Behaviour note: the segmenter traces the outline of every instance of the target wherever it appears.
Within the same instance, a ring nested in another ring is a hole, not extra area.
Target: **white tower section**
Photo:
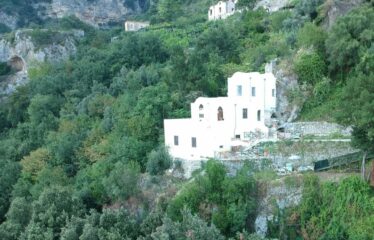
[[[227,0],[223,1],[219,1],[217,4],[210,7],[208,13],[208,19],[209,21],[214,20],[224,19],[231,15],[235,13],[236,0]]]
[[[256,140],[263,138],[269,138],[271,123],[270,118],[276,107],[276,79],[272,73],[261,74],[256,72],[250,73],[237,72],[232,77],[228,79],[228,90],[227,97],[210,98],[205,97],[201,97],[191,104],[191,118],[187,119],[164,119],[165,139],[165,144],[169,149],[172,156],[176,158],[196,160],[215,157],[218,152],[230,151],[233,146],[242,145],[247,145]]]

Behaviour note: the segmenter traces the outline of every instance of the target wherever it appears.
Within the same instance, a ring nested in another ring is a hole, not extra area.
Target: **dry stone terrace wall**
[[[331,136],[335,135],[346,136],[350,136],[351,134],[352,129],[350,127],[346,128],[340,125],[335,123],[321,122],[296,122],[292,123],[287,123],[283,125],[283,126],[285,133],[292,134],[290,135],[300,134],[304,136]]]
[[[227,167],[228,174],[232,175],[243,166],[245,162],[249,161],[260,169],[265,168],[270,168],[276,171],[283,169],[287,166],[292,166],[293,169],[297,171],[302,166],[313,166],[314,162],[321,160],[342,156],[352,153],[358,152],[359,150],[352,148],[349,141],[337,141],[301,140],[285,140],[287,141],[268,142],[261,143],[249,149],[243,149],[236,152],[232,152],[220,158],[216,157]],[[206,162],[208,160],[181,160],[185,178],[189,178],[194,171],[200,169],[202,163]]]

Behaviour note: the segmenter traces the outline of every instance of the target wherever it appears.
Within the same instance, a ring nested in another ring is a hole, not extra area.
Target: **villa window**
[[[275,89],[272,89],[272,97],[275,97]]]
[[[199,106],[199,116],[200,120],[202,118],[204,118],[204,114],[203,109],[204,111],[204,107],[201,103]]]
[[[243,86],[239,85],[237,87],[237,96],[242,96],[242,87]]]
[[[221,7],[219,7],[219,13],[221,13]]]
[[[223,121],[224,119],[223,111],[222,107],[220,107],[218,108],[217,119],[219,121]]]
[[[257,121],[261,121],[261,110],[258,110],[257,113]]]
[[[174,136],[174,145],[177,146],[179,145],[179,137],[178,136]]]
[[[212,15],[212,10],[210,10],[210,15]]]
[[[257,88],[253,87],[251,89],[251,94],[253,97],[256,96],[256,89]]]
[[[197,142],[196,137],[192,137],[191,140],[192,147],[195,148],[197,147]]]
[[[248,117],[248,109],[247,108],[243,108],[242,113],[242,115],[243,119],[247,119]]]

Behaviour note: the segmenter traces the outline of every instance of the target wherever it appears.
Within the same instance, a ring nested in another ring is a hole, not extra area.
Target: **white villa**
[[[276,107],[276,79],[272,73],[266,73],[262,74],[257,72],[247,73],[238,72],[228,79],[228,88],[227,97],[219,97],[213,98],[201,97],[197,98],[195,102],[191,104],[191,118],[185,119],[165,119],[164,122],[165,145],[169,148],[169,152],[173,157],[188,160],[201,160],[217,156],[219,153],[231,151],[233,147],[248,145],[258,139],[275,137],[273,134],[273,123],[271,119]]]
[[[208,13],[208,19],[209,21],[214,20],[224,19],[231,15],[235,13],[235,7],[237,0],[221,0],[223,1],[219,1],[217,4],[210,7]]]
[[[151,24],[148,22],[132,21],[127,21],[124,23],[125,31],[137,31],[141,29],[149,26]]]

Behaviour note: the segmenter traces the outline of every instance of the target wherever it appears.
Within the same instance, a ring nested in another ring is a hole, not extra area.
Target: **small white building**
[[[208,13],[208,19],[209,21],[214,20],[224,19],[231,15],[235,13],[235,7],[237,0],[221,0],[223,1],[219,1],[217,4],[210,7]]]
[[[236,72],[232,77],[228,79],[228,90],[227,97],[218,97],[214,98],[200,97],[191,105],[191,118],[185,119],[165,119],[164,124],[165,144],[169,149],[170,154],[176,158],[191,160],[200,160],[214,157],[223,152],[231,151],[232,147],[249,145],[259,139],[274,137],[272,132],[274,128],[271,119],[276,107],[276,79],[272,73],[267,73],[261,74],[257,72],[249,73]]]
[[[151,24],[148,22],[132,21],[127,21],[124,23],[125,31],[137,31],[141,29],[149,26]]]

